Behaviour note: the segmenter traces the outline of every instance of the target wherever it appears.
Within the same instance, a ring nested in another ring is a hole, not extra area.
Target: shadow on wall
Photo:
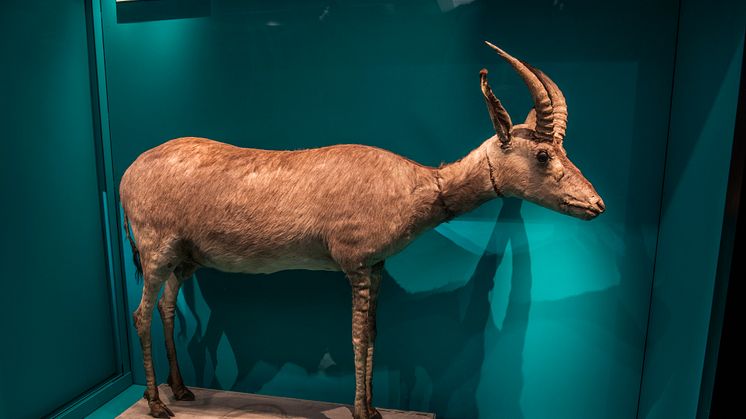
[[[531,272],[527,238],[520,212],[521,201],[507,199],[504,203],[486,249],[467,284],[455,290],[409,294],[386,272],[381,292],[378,315],[379,331],[375,363],[377,401],[388,399],[386,407],[434,411],[441,417],[479,417],[476,398],[485,351],[485,336],[509,339],[509,345],[502,345],[500,373],[511,386],[499,391],[504,417],[523,418],[520,406],[523,350],[530,304]],[[196,281],[187,281],[182,290],[190,315],[197,319],[197,331],[188,342],[188,355],[182,352],[182,369],[194,368],[194,381],[188,384],[253,392],[267,392],[274,376],[289,365],[312,377],[307,382],[337,387],[323,389],[318,396],[344,403],[351,403],[354,386],[354,371],[351,340],[351,307],[338,302],[351,299],[344,274],[324,272],[285,272],[249,278],[242,275],[203,269],[196,274]],[[502,262],[509,243],[512,250],[513,266],[509,301],[502,329],[498,329],[491,316],[490,296],[496,271]],[[178,332],[184,334],[185,313],[179,312]],[[203,317],[199,292],[209,310],[209,320]],[[294,391],[307,396],[314,389],[302,388]]]

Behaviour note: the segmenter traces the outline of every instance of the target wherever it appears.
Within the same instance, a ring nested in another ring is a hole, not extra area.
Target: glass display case
[[[442,418],[706,418],[715,362],[708,350],[708,335],[719,329],[717,272],[742,59],[746,6],[738,2],[643,0],[610,3],[566,0],[496,1],[479,0],[137,1],[96,0],[35,6],[30,2],[8,4],[2,14],[4,67],[3,118],[9,120],[3,143],[3,195],[8,196],[9,239],[3,247],[3,317],[14,325],[2,351],[2,417],[117,415],[141,397],[145,382],[138,336],[131,319],[142,293],[124,228],[117,187],[124,172],[141,153],[177,136],[205,137],[243,147],[290,151],[352,142],[386,149],[430,167],[460,159],[494,133],[480,90],[479,69],[488,68],[492,91],[519,123],[533,105],[522,79],[483,42],[488,40],[546,73],[561,87],[570,109],[564,149],[604,198],[607,212],[589,223],[511,198],[497,199],[428,231],[386,263],[379,299],[374,404],[382,408],[431,412]],[[341,272],[291,270],[259,276],[202,269],[184,284],[177,300],[175,342],[184,382],[191,387],[352,404],[355,382],[350,326],[350,288]],[[157,309],[153,323],[153,354],[158,384],[166,381],[169,366]],[[40,395],[37,386],[54,390]]]

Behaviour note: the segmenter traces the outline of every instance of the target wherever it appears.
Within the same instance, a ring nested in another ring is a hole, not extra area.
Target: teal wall
[[[632,1],[623,3],[530,1],[508,4],[479,0],[453,9],[448,1],[309,1],[249,2],[214,0],[211,17],[117,24],[114,1],[104,2],[104,42],[112,146],[116,176],[120,176],[138,154],[171,138],[187,135],[204,136],[242,146],[290,149],[354,142],[384,147],[430,166],[460,158],[492,133],[478,86],[478,69],[489,67],[492,87],[516,120],[522,119],[531,104],[526,88],[512,70],[481,42],[488,39],[550,74],[569,98],[570,118],[566,146],[571,157],[598,189],[608,206],[607,214],[588,224],[529,204],[498,200],[431,231],[389,262],[381,296],[375,380],[375,402],[378,406],[433,411],[443,418],[630,418],[637,412],[659,217],[674,60],[677,7],[676,1]],[[202,269],[186,284],[178,301],[177,346],[186,383],[193,385],[350,403],[354,384],[351,347],[349,288],[341,274],[297,271],[264,276],[232,275]],[[128,264],[127,288],[130,312],[138,305],[141,287]],[[135,382],[144,383],[137,337],[130,325]],[[158,380],[167,378],[165,348],[154,345]],[[155,322],[154,342],[163,342],[159,323]]]
[[[65,0],[50,2],[11,1],[2,3],[0,49],[0,116],[2,123],[0,150],[0,216],[3,224],[0,240],[0,316],[2,327],[0,350],[0,418],[38,418],[49,414],[116,373],[118,369],[114,339],[102,214],[91,92],[85,8],[82,1]]]
[[[713,366],[704,365],[718,258],[741,68],[746,17],[746,2],[686,0],[682,3],[671,119],[671,126],[666,164],[665,184],[650,322],[639,418],[694,418],[699,409],[700,417],[707,417],[712,380]],[[700,403],[700,391],[706,395]]]

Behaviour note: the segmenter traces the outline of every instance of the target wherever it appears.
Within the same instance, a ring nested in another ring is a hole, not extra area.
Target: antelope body
[[[160,418],[174,415],[159,399],[152,363],[150,327],[155,300],[161,288],[166,285],[158,306],[163,322],[170,368],[168,381],[176,399],[191,400],[195,397],[183,384],[177,362],[172,332],[176,297],[181,283],[203,266],[230,272],[267,273],[288,269],[344,271],[352,286],[353,314],[353,340],[356,374],[354,418],[381,417],[371,403],[373,354],[376,334],[375,313],[384,260],[404,248],[422,232],[498,196],[516,196],[580,218],[590,219],[604,211],[603,202],[591,185],[568,159],[562,146],[567,117],[566,104],[560,90],[547,76],[490,44],[525,80],[535,104],[524,123],[515,126],[487,83],[486,70],[481,73],[482,90],[496,133],[463,159],[438,168],[424,166],[388,151],[363,145],[340,145],[299,151],[273,151],[236,147],[207,139],[190,137],[172,140],[142,154],[126,171],[120,184],[120,197],[125,213],[125,224],[138,267],[144,276],[142,302],[132,316],[141,342],[147,385],[144,397],[148,400],[151,415]]]

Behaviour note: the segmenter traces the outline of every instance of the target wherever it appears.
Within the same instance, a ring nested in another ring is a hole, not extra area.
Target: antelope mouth
[[[561,208],[567,213],[572,216],[586,220],[592,219],[604,212],[604,208],[596,205],[592,205],[588,203],[574,202],[565,201],[560,204]]]

